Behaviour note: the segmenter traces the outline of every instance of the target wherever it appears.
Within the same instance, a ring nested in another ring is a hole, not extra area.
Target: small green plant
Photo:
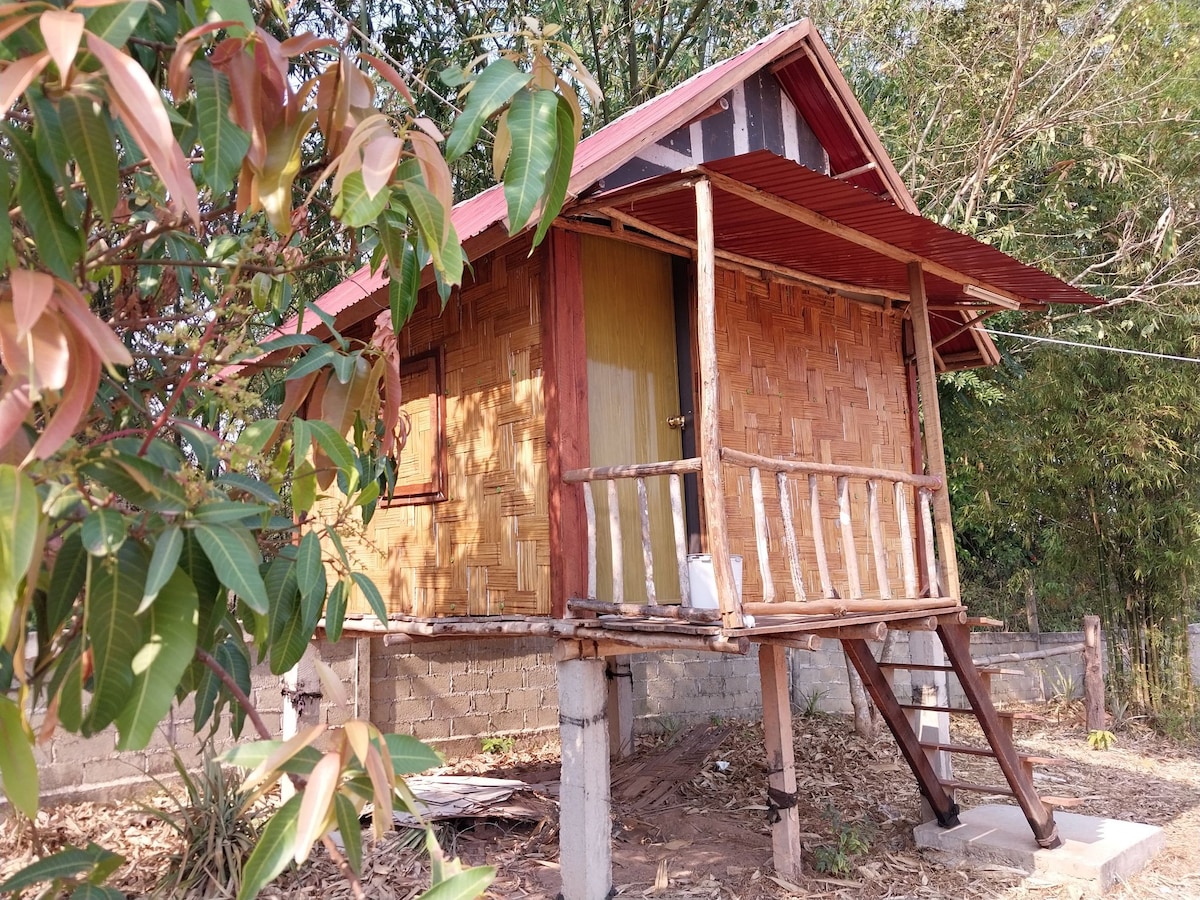
[[[499,755],[510,752],[515,748],[515,739],[510,736],[491,736],[482,738],[482,749],[484,753],[495,754]]]
[[[838,811],[831,806],[827,806],[824,815],[830,822],[834,840],[831,844],[818,845],[813,848],[814,866],[820,872],[836,876],[844,876],[852,873],[857,859],[869,850],[869,839],[859,827],[852,823],[845,822]]]
[[[828,691],[815,688],[808,692],[801,692],[799,695],[799,709],[801,717],[808,718],[815,717],[821,713],[820,705],[822,700],[828,695]]]
[[[1087,743],[1092,750],[1099,750],[1106,751],[1116,744],[1116,737],[1111,731],[1105,730],[1091,730],[1087,737]]]

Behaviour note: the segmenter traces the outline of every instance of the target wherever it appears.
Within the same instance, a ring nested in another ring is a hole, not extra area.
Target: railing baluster
[[[911,523],[907,500],[908,491],[905,485],[895,481],[893,494],[899,532],[905,598],[916,598],[918,594],[918,586]]]
[[[886,553],[878,501],[878,482],[871,478],[867,483],[868,510],[869,528],[878,586],[881,599],[891,599],[892,594],[888,572]]]
[[[648,494],[644,478],[638,477],[636,483],[641,531],[643,560],[645,572],[645,581],[647,601],[648,605],[657,605],[654,574],[653,554],[651,543]]]
[[[788,560],[789,569],[796,601],[802,601],[807,599],[803,581],[803,574],[800,563],[787,477],[785,473],[779,472],[775,474],[781,512],[784,534],[784,545]]]
[[[613,602],[618,603],[624,602],[624,596],[623,553],[617,484],[615,479],[609,479],[607,483],[608,506],[610,530],[612,565],[613,593]]]
[[[756,544],[761,581],[763,602],[771,603],[775,601],[775,589],[771,572],[769,553],[769,539],[760,469],[751,466],[750,473]]]
[[[584,482],[584,498],[587,527],[587,594],[589,599],[597,599],[597,529],[595,503],[593,494],[594,482]]]
[[[691,607],[690,580],[687,563],[687,538],[682,491],[682,480],[680,474],[672,473],[669,478],[670,498],[674,531],[678,573],[681,596],[681,606]]]
[[[925,550],[926,574],[929,597],[939,597],[939,590],[937,574],[937,564],[934,547],[933,521],[931,507],[932,494],[929,489],[922,487],[918,492]]]
[[[843,559],[845,563],[850,599],[862,599],[862,593],[851,513],[849,490],[849,480],[847,476],[839,476],[837,480],[837,493],[842,542]]]
[[[823,525],[820,512],[819,489],[816,475],[809,475],[810,511],[814,547],[823,596],[827,599],[832,599],[838,597],[832,584],[824,538]]]

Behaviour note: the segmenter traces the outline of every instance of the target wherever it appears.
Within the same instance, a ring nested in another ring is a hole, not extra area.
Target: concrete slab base
[[[1006,864],[1036,874],[1077,882],[1094,892],[1102,892],[1137,873],[1162,849],[1165,840],[1162,829],[1156,826],[1056,811],[1054,815],[1063,846],[1052,850],[1039,849],[1020,807],[1005,805],[986,805],[962,811],[959,826],[948,829],[940,828],[935,821],[922,824],[913,831],[916,844],[920,847],[941,851],[950,860],[957,861]]]

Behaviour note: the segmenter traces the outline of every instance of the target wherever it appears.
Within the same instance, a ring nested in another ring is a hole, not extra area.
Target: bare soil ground
[[[795,720],[799,806],[805,846],[805,876],[785,880],[772,872],[760,728],[747,724],[731,724],[716,750],[692,762],[676,734],[643,741],[636,756],[614,772],[614,880],[618,896],[747,900],[830,897],[875,900],[886,898],[995,898],[1002,900],[1075,900],[1082,894],[1078,886],[1035,878],[1002,866],[948,868],[923,855],[911,841],[919,804],[915,784],[888,734],[869,742],[855,736],[846,718],[820,715]],[[1066,761],[1038,774],[1042,793],[1083,798],[1075,812],[1158,824],[1166,830],[1167,846],[1146,871],[1108,893],[1118,900],[1200,897],[1200,750],[1133,727],[1118,732],[1118,745],[1105,752],[1091,751],[1071,709],[1063,719],[1042,708],[1043,719],[1017,721],[1017,742],[1028,751]],[[499,871],[487,897],[517,900],[551,900],[559,891],[556,815],[551,797],[532,797],[548,811],[540,820],[519,822],[482,818],[441,825],[443,844],[470,863],[495,865]],[[179,847],[174,834],[142,806],[81,804],[44,811],[38,818],[40,838],[47,849],[94,840],[126,855],[129,861],[117,874],[115,886],[134,896],[148,895]],[[404,846],[403,831],[368,848],[364,879],[368,896],[382,900],[409,900],[429,884],[420,853]],[[511,777],[545,785],[557,779],[558,748],[551,745],[501,754],[479,754],[445,767],[446,773]],[[351,893],[319,851],[302,869],[285,875],[266,895],[340,900]],[[0,879],[33,858],[28,829],[0,822]],[[814,870],[818,847],[836,848],[838,834],[867,843],[840,874]],[[989,761],[956,756],[956,775],[972,781],[1001,784]],[[955,741],[979,740],[970,728],[956,723]],[[960,804],[1003,802],[1000,798],[961,795]]]

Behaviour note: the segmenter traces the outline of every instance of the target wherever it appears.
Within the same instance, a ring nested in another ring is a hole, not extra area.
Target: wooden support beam
[[[605,601],[579,598],[573,598],[568,601],[568,609],[603,615],[617,615],[631,617],[653,617],[674,619],[702,624],[712,624],[720,621],[720,614],[718,610],[688,607],[682,605],[666,604],[646,605],[609,603]]]
[[[934,616],[921,618],[901,620],[890,624],[891,629],[899,631],[922,632],[935,632],[938,625],[938,617]]]
[[[665,633],[630,632],[598,629],[601,633],[594,636],[578,635],[573,638],[556,641],[553,653],[556,660],[603,658],[639,652],[674,650],[705,651],[743,655],[749,650],[749,639],[744,637],[728,637],[719,634],[706,636]]]
[[[941,478],[946,485],[945,457],[930,325],[922,264],[913,261],[908,267],[914,340],[926,450],[925,460],[928,473]],[[958,599],[960,592],[950,502],[947,489],[933,492],[934,524],[939,560],[939,574],[943,580],[944,594]]]
[[[560,815],[560,866],[563,900],[607,900],[612,889],[609,749],[605,707],[607,696],[604,661],[597,659],[568,659],[557,662],[557,675],[561,748]]]
[[[628,655],[608,657],[606,661],[607,695],[607,712],[609,736],[610,754],[613,758],[624,758],[632,755],[634,747],[633,734],[634,715],[633,704],[633,679],[631,663]]]
[[[813,632],[806,632],[801,634],[784,636],[785,635],[766,635],[754,638],[755,642],[762,644],[773,644],[792,649],[807,651],[815,651],[820,649],[822,643],[821,636]]]
[[[791,705],[789,693],[787,655],[785,647],[772,643],[762,643],[759,648],[759,666],[761,683],[764,732],[768,776],[769,796],[777,810],[777,819],[771,826],[774,868],[784,878],[801,875],[801,859],[800,832],[796,793],[796,782]]]
[[[697,281],[698,303],[697,326],[701,391],[698,435],[699,455],[702,461],[703,500],[709,545],[707,549],[712,556],[716,586],[723,624],[728,628],[740,628],[743,624],[743,616],[730,561],[728,527],[726,516],[719,418],[719,379],[716,334],[715,244],[712,189],[708,179],[702,179],[695,184],[697,220]]]
[[[915,609],[935,609],[941,607],[958,607],[957,599],[948,598],[919,598],[884,600],[844,600],[840,599],[824,600],[811,600],[800,602],[777,602],[773,603],[749,602],[742,605],[746,614],[755,616],[782,615],[837,615],[859,613],[903,612]]]
[[[815,634],[835,640],[845,640],[858,639],[877,642],[884,640],[890,627],[894,627],[893,623],[880,621],[879,622],[855,625],[838,626],[814,631]]]

